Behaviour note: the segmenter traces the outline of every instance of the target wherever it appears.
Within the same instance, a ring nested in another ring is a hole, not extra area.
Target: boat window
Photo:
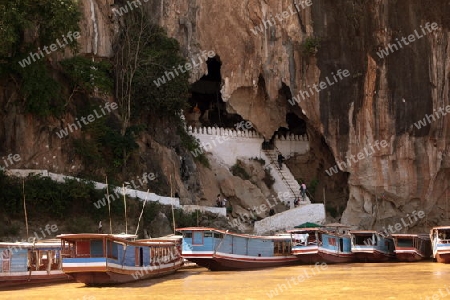
[[[219,233],[214,233],[214,238],[221,238],[219,239],[223,238],[223,234]]]
[[[450,231],[448,230],[438,230],[438,235],[439,239],[443,240],[441,241],[446,241],[443,243],[446,243],[449,242],[444,240],[449,240],[450,238]]]
[[[185,232],[187,233],[183,233],[183,237],[186,238],[192,238],[192,232]]]
[[[107,244],[108,252],[108,258],[118,259],[118,244],[113,242],[114,241],[108,241],[108,246]]]
[[[134,247],[135,253],[135,266],[140,266],[140,247]]]
[[[285,255],[289,255],[291,251],[291,246],[290,242],[286,241],[274,241],[274,255],[277,256]]]
[[[413,240],[411,239],[398,239],[397,243],[399,247],[413,247]]]
[[[336,246],[336,239],[334,238],[328,238],[328,244],[331,246]]]
[[[359,235],[354,237],[354,241],[355,245],[359,245],[370,246],[376,245],[376,240],[374,239],[372,239],[372,235]]]
[[[203,245],[203,232],[193,232],[193,239],[192,244],[195,245]]]
[[[78,240],[80,241],[76,241],[76,256],[79,257],[89,257],[90,255],[90,244],[89,240]]]
[[[51,270],[58,270],[60,267],[60,251],[58,250],[53,250],[48,252],[51,257]]]
[[[211,232],[205,232],[204,235],[205,239],[207,237],[212,237],[213,235],[213,233]]]
[[[40,250],[39,252],[38,250],[39,256],[39,261],[38,259],[39,265],[39,269],[37,270],[43,271],[47,270],[49,261],[48,258],[48,251],[46,251]]]
[[[101,240],[91,240],[90,246],[91,256],[92,257],[100,257],[104,256],[103,253],[103,241]]]
[[[283,242],[284,246],[284,249],[283,254],[286,255],[290,254],[291,250],[291,244],[288,242]]]

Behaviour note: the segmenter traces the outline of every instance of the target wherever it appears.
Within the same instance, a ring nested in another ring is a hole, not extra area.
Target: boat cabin
[[[170,261],[170,258],[176,257],[171,242],[148,242],[148,245],[138,244],[137,246],[134,241],[136,236],[129,235],[89,234],[69,234],[67,235],[61,235],[61,241],[62,255],[64,262],[64,267],[67,269],[71,262],[95,261],[111,264],[131,266],[141,266],[153,264],[160,264],[161,262]]]
[[[450,244],[450,227],[446,226],[442,226],[440,227],[434,227],[431,231],[431,232],[430,236],[432,240],[436,240],[439,244]]]
[[[60,242],[46,243],[41,242],[37,244],[22,242],[19,243],[0,243],[0,273],[2,273],[36,271],[44,271],[59,270],[61,265],[60,256]]]
[[[213,254],[215,250],[222,240],[224,235],[225,231],[217,230],[213,228],[199,227],[191,227],[189,228],[181,228],[176,230],[182,233],[182,255],[185,256],[195,255],[196,256],[209,256]]]

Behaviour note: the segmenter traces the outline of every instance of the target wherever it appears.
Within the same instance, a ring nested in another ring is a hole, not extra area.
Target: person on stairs
[[[278,157],[277,159],[279,166],[280,171],[282,169],[282,165],[284,158],[282,154],[280,154],[282,153],[278,154]]]
[[[305,200],[306,196],[306,185],[303,181],[300,188],[301,195],[304,202],[306,199]]]
[[[216,200],[216,206],[218,207],[222,207],[222,200],[220,198],[220,194],[218,194]]]

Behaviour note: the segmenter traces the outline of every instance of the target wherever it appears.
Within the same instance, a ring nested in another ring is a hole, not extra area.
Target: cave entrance
[[[286,122],[288,125],[288,127],[280,127],[275,131],[273,135],[269,141],[264,141],[262,146],[263,150],[274,150],[275,144],[274,146],[274,141],[276,137],[284,136],[286,138],[290,134],[299,135],[303,135],[302,136],[307,134],[307,124],[302,118],[298,117],[295,113],[290,112],[286,114]]]
[[[222,82],[221,71],[222,62],[217,54],[215,57],[210,58],[206,61],[208,72],[190,86],[190,96],[188,100],[190,107],[187,116],[188,125],[195,127],[213,126],[229,128],[234,128],[236,123],[241,122],[243,119],[238,114],[228,113],[226,109],[226,104],[222,99],[220,91]]]

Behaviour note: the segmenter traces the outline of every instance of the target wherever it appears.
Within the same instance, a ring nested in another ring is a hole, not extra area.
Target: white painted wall
[[[198,210],[198,211],[203,212],[207,211],[222,216],[226,216],[226,207],[211,207],[195,205],[183,205],[182,207],[185,213],[186,212],[194,212]]]
[[[244,131],[232,129],[227,129],[219,127],[205,127],[193,128],[189,125],[188,132],[199,140],[202,148],[205,152],[210,152],[215,156],[221,159],[226,165],[230,166],[234,165],[239,157],[248,158],[256,157],[263,158],[268,162],[267,158],[263,157],[262,150],[262,144],[264,139],[258,132],[251,130]],[[275,137],[274,144],[285,157],[288,157],[295,154],[303,154],[309,151],[309,142],[306,135],[302,136],[298,135],[288,134],[285,136]]]
[[[130,197],[136,198],[142,201],[149,201],[158,202],[164,205],[173,205],[175,208],[182,209],[187,212],[192,212],[198,209],[202,211],[206,211],[222,216],[226,217],[226,208],[212,207],[208,206],[204,206],[186,205],[187,206],[180,205],[179,198],[174,198],[161,196],[154,193],[150,193],[133,189],[126,188],[124,193]],[[53,180],[59,182],[63,182],[67,179],[72,179],[81,181],[82,179],[70,176],[48,172],[47,170],[15,169],[9,169],[6,174],[10,176],[22,177],[26,177],[32,174],[44,176],[49,177]],[[107,184],[93,181],[95,189],[105,189]],[[123,187],[116,187],[110,191],[110,195],[116,192],[123,195]]]
[[[277,137],[279,136],[275,137],[274,142],[275,146],[286,158],[295,154],[303,154],[307,153],[310,149],[309,147],[309,143],[308,139],[306,135],[301,136],[299,135],[287,134],[286,138],[283,136]]]
[[[205,127],[195,128],[189,127],[187,131],[200,141],[200,145],[204,152],[211,152],[216,157],[217,157],[229,167],[235,164],[237,159],[241,157],[246,158],[256,157],[261,159],[263,137],[254,131],[238,131],[231,129]]]
[[[319,224],[325,224],[325,215],[324,208],[323,204],[319,203],[320,204],[312,204],[300,205],[299,207],[291,209],[281,213],[276,214],[273,216],[265,218],[259,221],[255,222],[254,229],[254,233],[258,235],[262,235],[267,234],[271,231],[282,231],[290,229],[293,229],[293,227],[301,224],[307,222],[311,222]]]

